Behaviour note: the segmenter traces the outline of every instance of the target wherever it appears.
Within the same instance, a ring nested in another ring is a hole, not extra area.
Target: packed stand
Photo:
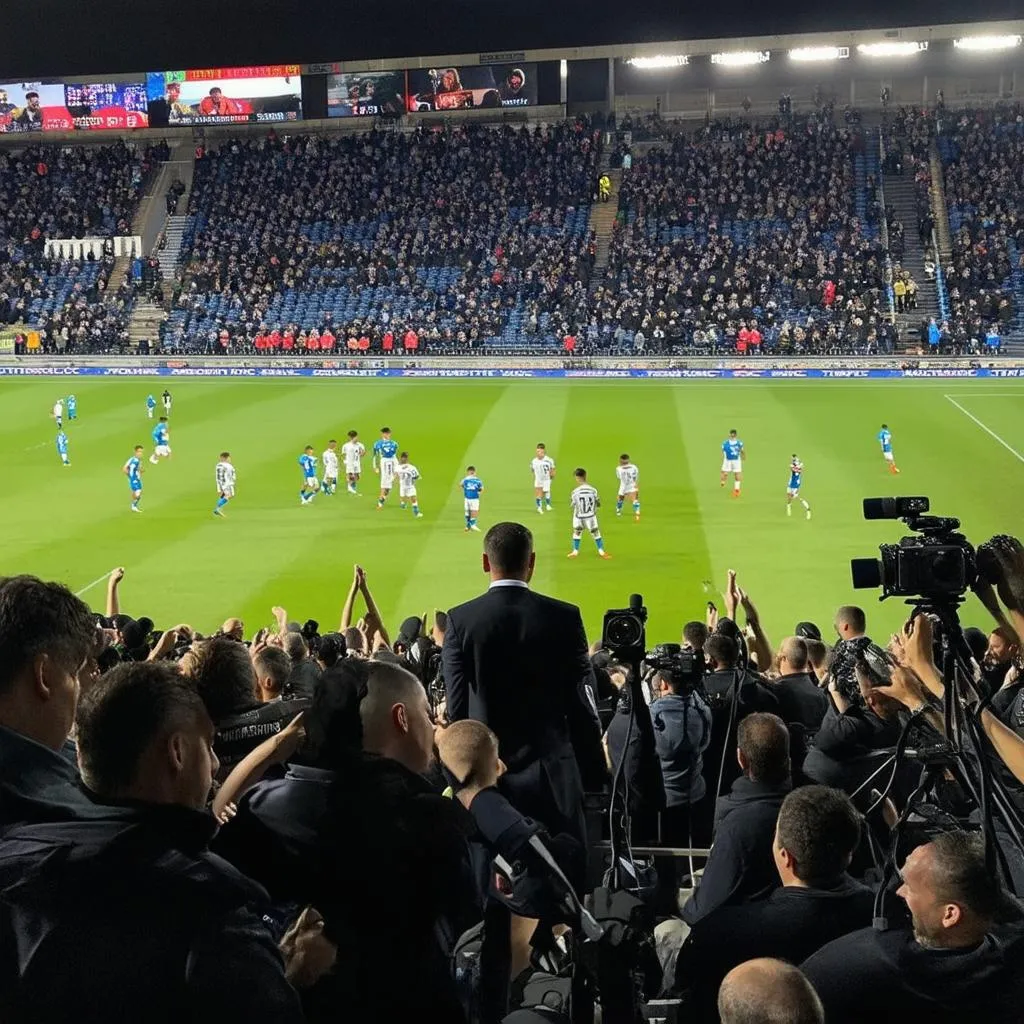
[[[864,153],[864,137],[859,127],[836,126],[825,113],[755,125],[746,122],[712,123],[693,136],[677,135],[670,148],[653,150],[624,180],[620,208],[621,222],[613,240],[607,275],[594,298],[592,316],[586,328],[587,341],[598,350],[669,351],[673,353],[804,353],[871,352],[892,350],[893,334],[883,322],[884,255],[869,205],[858,215],[859,195],[854,180],[855,160]]]
[[[954,326],[951,341],[958,350],[969,346],[973,340],[1024,330],[1024,221],[1020,212],[1024,198],[1024,114],[1020,104],[1001,104],[989,109],[945,114],[938,144],[945,172],[945,193],[948,206],[953,252],[945,274]]]
[[[119,142],[110,146],[36,146],[19,153],[0,151],[0,324],[24,324],[39,336],[43,352],[113,350],[126,339],[133,289],[129,283],[113,296],[105,294],[115,258],[106,248],[100,257],[71,258],[59,252],[46,255],[46,240],[114,237],[131,233],[131,224],[151,171],[170,154],[164,142],[140,152]],[[18,344],[23,350],[28,332]]]
[[[1024,851],[1011,834],[1024,800],[1024,545],[1000,536],[978,548],[979,596],[996,618],[990,633],[966,629],[964,663],[984,705],[974,741],[988,763],[988,805],[996,809],[986,848],[968,769],[891,752],[941,750],[946,719],[940,619],[921,613],[882,648],[870,639],[865,612],[852,605],[837,610],[830,641],[808,620],[775,645],[736,572],[729,573],[721,607],[684,626],[679,644],[634,650],[626,639],[588,647],[580,611],[530,589],[536,558],[527,528],[502,522],[484,540],[489,590],[447,611],[406,619],[389,635],[364,570],[356,565],[335,632],[273,608],[276,625],[251,637],[236,617],[205,638],[183,623],[163,630],[121,611],[122,568],[111,574],[102,615],[62,588],[27,576],[0,578],[0,970],[0,1011],[6,1024],[137,1020],[164,1022],[217,1017],[263,1021],[392,1021],[416,1016],[448,1024],[500,1021],[516,1007],[565,1005],[571,967],[598,986],[607,1014],[619,979],[627,992],[681,999],[681,1018],[696,1022],[959,1021],[968,1011],[989,1024],[1017,1022],[1024,993],[1024,907],[1010,894],[1024,885]],[[631,844],[705,848],[687,862],[664,852],[650,865],[620,845],[619,877],[638,878],[639,888],[611,893],[597,882],[606,856],[588,843],[584,792],[603,821],[609,798],[631,815]],[[566,894],[594,890],[591,919]],[[608,956],[580,954],[584,931]],[[883,867],[891,848],[899,875]]]
[[[189,201],[189,223],[172,313],[164,332],[164,345],[174,350],[241,351],[464,352],[480,348],[546,347],[560,341],[585,304],[593,254],[589,215],[601,137],[583,120],[547,127],[474,127],[329,137],[242,139],[224,143],[198,161]]]

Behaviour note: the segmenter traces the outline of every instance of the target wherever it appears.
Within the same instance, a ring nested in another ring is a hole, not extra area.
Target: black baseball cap
[[[795,629],[795,635],[805,639],[811,639],[819,641],[822,639],[820,629],[813,623],[808,621],[804,621],[798,623]]]

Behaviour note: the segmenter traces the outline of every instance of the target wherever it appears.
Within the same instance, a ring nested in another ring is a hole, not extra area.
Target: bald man
[[[779,960],[762,958],[748,961],[734,968],[725,978],[720,988],[718,998],[718,1011],[722,1024],[824,1024],[825,1018],[822,1004],[814,989],[798,968]]]
[[[816,679],[811,673],[807,644],[802,637],[792,636],[785,639],[780,646],[777,659],[780,674],[771,687],[780,704],[779,715],[787,725],[800,723],[808,735],[817,732],[828,709],[829,701],[826,692],[819,687]]]

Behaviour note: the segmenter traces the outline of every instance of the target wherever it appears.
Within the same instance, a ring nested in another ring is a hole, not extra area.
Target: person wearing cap
[[[803,621],[798,623],[794,631],[796,636],[805,639],[811,639],[819,641],[822,639],[820,629],[813,622],[807,621]]]

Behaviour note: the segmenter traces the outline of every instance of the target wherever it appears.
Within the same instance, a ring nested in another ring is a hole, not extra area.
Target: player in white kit
[[[624,453],[620,458],[616,471],[618,482],[618,490],[616,506],[616,515],[621,517],[624,504],[627,499],[631,500],[635,521],[640,522],[640,506],[638,486],[638,480],[639,472],[638,467],[631,463],[629,455]]]
[[[555,475],[555,464],[553,459],[547,455],[545,446],[542,442],[536,446],[536,454],[530,465],[534,476],[534,485],[536,508],[538,514],[543,514],[545,506],[548,511],[552,510],[551,483]]]
[[[605,551],[596,513],[601,501],[596,489],[587,483],[586,469],[577,468],[574,475],[577,485],[573,491],[570,499],[573,511],[573,549],[567,557],[574,558],[578,557],[583,530],[589,531],[593,537],[600,557],[606,559],[612,557]]]
[[[357,494],[357,484],[361,474],[361,460],[367,451],[358,438],[358,431],[350,430],[347,435],[349,440],[342,446],[342,456],[344,461],[348,493]]]
[[[421,477],[417,468],[409,462],[409,452],[401,452],[396,472],[399,482],[400,509],[406,509],[410,502],[414,518],[418,518],[422,516],[418,502],[416,482]]]
[[[322,488],[323,493],[329,495],[336,493],[339,470],[339,460],[336,440],[331,439],[328,443],[328,447],[322,454],[323,471]]]

